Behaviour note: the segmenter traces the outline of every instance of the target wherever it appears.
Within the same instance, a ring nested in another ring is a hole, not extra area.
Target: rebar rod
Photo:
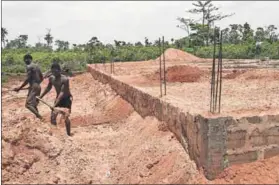
[[[210,106],[210,112],[211,112],[215,111],[213,110],[214,104],[214,98],[215,82],[215,60],[216,44],[216,36],[215,38],[216,34],[215,29],[214,30],[214,40],[213,55],[212,69],[211,84],[211,91]]]
[[[217,103],[218,100],[217,100],[219,92],[218,93],[219,87],[218,89],[219,83],[219,77],[220,73],[219,75],[220,71],[220,53],[221,55],[220,50],[220,44],[219,47],[218,60],[217,67],[218,65],[217,72],[216,87],[215,101],[214,112],[216,112],[217,105],[218,101]]]
[[[112,63],[113,74],[115,74],[115,60],[113,60]]]
[[[165,92],[164,95],[166,95],[166,76],[165,61],[165,50],[164,39],[164,35],[162,40],[163,44],[163,66],[164,70],[163,68],[164,72],[164,88]]]
[[[159,78],[160,82],[160,97],[162,97],[162,77],[161,62],[162,62],[161,59],[161,38],[159,38],[159,56],[160,54],[159,60],[160,64],[159,66],[160,76],[160,80]]]
[[[220,83],[219,98],[219,108],[218,112],[220,113],[221,109],[221,96],[222,92],[221,94],[222,90],[222,66],[223,68],[222,63],[222,32],[221,30],[220,43]]]

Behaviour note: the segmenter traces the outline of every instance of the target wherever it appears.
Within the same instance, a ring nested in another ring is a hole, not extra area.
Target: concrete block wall
[[[130,85],[120,81],[105,73],[94,68],[94,66],[88,66],[88,71],[92,74],[93,78],[103,83],[109,83],[113,90],[114,90],[124,99],[132,105],[135,110],[143,117],[150,116],[154,116],[159,120],[164,122],[168,124],[168,128],[174,133],[184,148],[200,168],[205,163],[206,151],[203,150],[206,149],[207,129],[207,120],[202,117],[203,116],[197,115],[195,116],[187,113],[174,106],[169,103],[165,102],[160,99],[142,91]]]
[[[272,157],[279,154],[279,115],[267,115],[263,116],[244,117],[236,120],[232,119],[229,120],[227,126],[226,149],[227,163],[228,161],[229,165],[234,164],[250,162],[261,159]]]
[[[271,157],[279,154],[279,116],[247,117],[235,120],[231,117],[213,118],[206,118],[200,115],[192,115],[160,99],[142,91],[132,86],[114,78],[110,75],[104,73],[89,65],[88,70],[95,79],[103,83],[109,83],[112,88],[124,99],[129,102],[142,117],[150,116],[154,116],[159,120],[168,124],[168,128],[174,133],[192,160],[194,160],[199,168],[203,168],[205,175],[208,179],[213,179],[227,167],[234,164],[250,162],[259,159]]]

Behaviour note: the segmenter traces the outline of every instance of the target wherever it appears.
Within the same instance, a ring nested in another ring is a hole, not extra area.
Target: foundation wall
[[[230,119],[227,124],[226,149],[226,158],[229,165],[250,162],[260,159],[268,158],[279,154],[279,115],[268,115],[264,116],[244,117],[237,120]]]
[[[208,179],[213,179],[227,167],[234,164],[250,162],[259,159],[271,157],[279,154],[279,115],[275,116],[249,117],[235,120],[231,117],[215,118],[205,118],[200,115],[192,115],[178,108],[132,86],[114,78],[110,75],[104,73],[88,65],[88,70],[95,79],[103,83],[107,83],[124,99],[129,102],[142,117],[153,116],[167,124],[169,129],[174,133],[184,148],[189,154],[192,160],[194,160],[199,168],[203,168],[205,175]]]

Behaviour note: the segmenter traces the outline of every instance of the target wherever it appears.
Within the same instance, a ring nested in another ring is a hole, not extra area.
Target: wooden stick
[[[43,100],[38,97],[36,97],[37,99],[46,105],[52,110],[58,113],[60,113],[65,116],[69,116],[69,114],[61,110],[54,109],[56,108],[52,106]]]

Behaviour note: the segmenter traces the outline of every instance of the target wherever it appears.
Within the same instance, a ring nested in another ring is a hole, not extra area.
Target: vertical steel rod
[[[164,88],[165,92],[164,95],[166,95],[166,77],[165,62],[165,48],[164,39],[164,35],[162,40],[163,44],[163,63],[164,67],[163,65],[164,69],[163,68],[164,72]]]
[[[219,80],[220,66],[220,44],[219,46],[218,61],[217,67],[218,65],[217,71],[216,88],[215,100],[214,113],[216,111],[217,105],[218,92],[219,88],[218,89],[219,84]]]
[[[162,97],[162,77],[161,62],[162,62],[161,59],[161,54],[162,56],[161,49],[161,38],[159,38],[159,53],[160,57],[159,58],[160,64],[159,68],[160,74],[160,97]]]
[[[111,70],[110,71],[112,75],[112,59],[110,62],[110,68]]]
[[[215,92],[214,94],[215,90],[215,60],[216,44],[216,36],[215,38],[216,34],[215,29],[214,30],[214,41],[213,56],[212,69],[211,84],[211,91],[210,106],[210,112],[211,112],[215,111],[213,110],[214,108],[214,96]]]
[[[102,61],[103,65],[102,64],[103,67],[104,72],[105,70],[105,60]]]
[[[115,60],[113,60],[112,63],[113,75],[115,72],[115,68],[114,63],[115,65]]]
[[[218,111],[220,114],[221,106],[221,99],[222,85],[222,32],[221,30],[220,43],[220,83],[219,98],[219,111]]]

